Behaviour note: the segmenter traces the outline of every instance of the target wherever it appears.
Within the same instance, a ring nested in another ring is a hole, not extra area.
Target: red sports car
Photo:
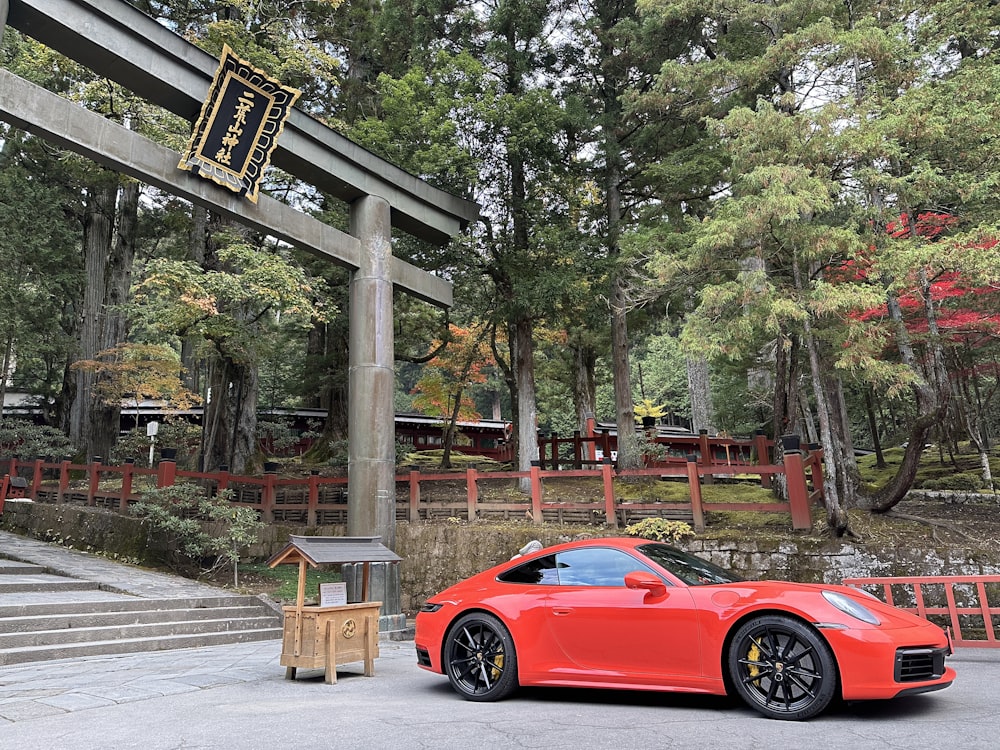
[[[447,676],[457,693],[472,701],[499,701],[520,686],[565,686],[735,694],[759,712],[771,718],[801,720],[820,713],[837,697],[847,700],[883,699],[940,689],[952,684],[956,673],[944,663],[951,651],[950,638],[941,628],[850,587],[765,581],[751,583],[706,561],[665,544],[634,538],[606,538],[570,542],[522,555],[465,580],[430,598],[416,617],[415,642],[419,666]]]

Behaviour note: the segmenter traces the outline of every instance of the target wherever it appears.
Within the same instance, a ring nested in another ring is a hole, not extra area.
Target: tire
[[[447,632],[445,648],[445,669],[453,688],[466,700],[484,702],[500,700],[508,696],[518,687],[516,655],[513,640],[508,630],[498,618],[487,613],[470,613],[460,618]]]
[[[728,654],[729,675],[737,692],[748,705],[768,718],[788,720],[806,720],[824,711],[835,697],[838,685],[836,662],[829,646],[817,632],[801,621],[784,615],[759,616],[743,624],[735,633]]]

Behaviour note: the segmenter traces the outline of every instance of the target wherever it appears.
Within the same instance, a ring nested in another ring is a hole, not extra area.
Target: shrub
[[[64,433],[56,428],[44,425],[38,425],[26,420],[5,418],[0,421],[0,455],[15,457],[19,459],[32,459],[40,456],[48,458],[68,459],[75,453],[74,448]]]
[[[203,488],[193,484],[177,484],[171,486],[146,490],[140,494],[140,500],[130,507],[130,512],[148,523],[151,532],[161,532],[169,542],[168,562],[178,567],[201,567],[204,562],[209,562],[206,572],[231,564],[234,572],[234,586],[238,586],[238,564],[242,551],[256,539],[257,533],[264,525],[252,508],[234,505],[230,502],[232,495],[231,490],[223,490],[211,497]]]
[[[694,531],[687,522],[669,520],[661,518],[648,518],[627,526],[623,531],[628,535],[663,542],[676,542],[685,538],[695,536]]]
[[[949,490],[956,491],[975,492],[983,488],[984,484],[981,475],[974,473],[959,473],[932,479],[925,480],[922,484],[921,489],[938,490]]]

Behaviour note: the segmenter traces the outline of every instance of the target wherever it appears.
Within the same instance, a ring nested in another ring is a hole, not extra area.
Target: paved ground
[[[375,677],[363,678],[360,664],[339,668],[337,685],[325,685],[321,671],[299,670],[299,680],[287,681],[279,664],[280,642],[267,642],[0,667],[0,748],[118,749],[167,750],[184,749],[359,748],[587,748],[713,750],[717,748],[807,747],[813,750],[915,750],[929,747],[994,750],[1000,736],[1000,650],[962,649],[951,660],[959,675],[956,685],[943,691],[886,702],[847,705],[806,723],[767,721],[738,703],[726,699],[666,694],[559,690],[522,690],[509,700],[494,705],[463,702],[451,691],[446,679],[416,668],[412,642],[381,642]],[[123,591],[138,587],[154,596],[159,585],[176,592],[198,584],[158,574],[148,574],[88,555],[82,555],[0,533],[0,553],[36,562],[41,554],[55,570],[86,565],[89,575],[104,574],[108,585]]]

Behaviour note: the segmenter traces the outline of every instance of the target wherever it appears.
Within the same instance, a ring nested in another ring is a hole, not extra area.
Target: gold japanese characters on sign
[[[219,66],[186,151],[182,156],[179,168],[192,171],[246,197],[256,204],[259,194],[259,184],[291,108],[300,94],[299,90],[287,87],[234,55],[231,49],[225,44]]]

